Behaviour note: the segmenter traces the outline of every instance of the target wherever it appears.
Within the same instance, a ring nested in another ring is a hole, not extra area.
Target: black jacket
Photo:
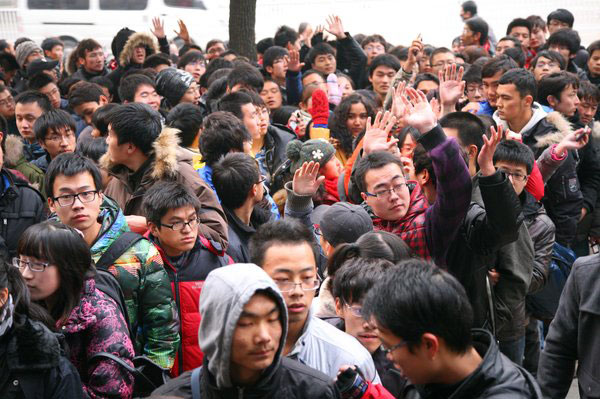
[[[71,75],[71,77],[81,79],[87,81],[88,81],[95,77],[102,76],[106,76],[109,74],[109,70],[105,67],[101,72],[97,73],[94,73],[87,71],[82,65],[78,70]]]
[[[542,397],[539,387],[534,379],[526,370],[510,361],[507,357],[501,354],[493,336],[485,330],[473,330],[472,334],[474,347],[482,358],[482,362],[476,370],[464,380],[452,386],[436,384],[416,386],[410,384],[405,391],[404,398],[409,399],[450,398],[448,399],[506,398],[517,399],[522,398],[541,399]]]
[[[588,143],[585,147],[578,151],[580,161],[577,167],[577,175],[579,179],[581,190],[583,197],[583,205],[589,213],[593,213],[598,197],[598,192],[600,189],[600,122],[595,121],[591,124],[592,134]],[[576,130],[585,126],[579,120],[577,115],[574,124]]]
[[[537,377],[543,392],[548,398],[564,398],[569,390],[577,364],[577,379],[581,398],[600,398],[600,255],[597,254],[580,258],[575,261],[563,291],[555,317],[552,322],[546,339],[544,349],[540,357]]]
[[[46,219],[45,201],[41,194],[36,190],[28,185],[25,181],[21,180],[5,169],[0,170],[1,186],[4,189],[0,193],[0,235],[5,240],[11,256],[15,256],[18,241],[22,233],[30,226],[41,222]]]
[[[351,77],[357,88],[362,88],[361,83],[366,80],[366,69],[367,57],[357,41],[346,31],[346,38],[337,41],[337,69]]]
[[[202,399],[218,398],[223,399],[229,398],[233,399],[252,398],[283,398],[290,399],[301,398],[320,399],[339,398],[339,392],[329,377],[322,373],[291,359],[283,357],[279,366],[275,372],[271,374],[270,378],[259,380],[254,386],[243,388],[234,387],[220,390],[216,386],[210,373],[206,372],[206,361],[201,374],[200,390]],[[183,374],[179,377],[171,380],[153,392],[153,395],[175,396],[185,399],[192,399],[191,386],[191,371]]]
[[[226,252],[232,258],[235,263],[250,263],[250,255],[248,246],[250,239],[257,230],[251,225],[246,225],[236,216],[234,212],[223,205],[223,209],[227,218],[228,226],[228,247]]]
[[[15,316],[14,324],[8,332],[0,338],[0,356],[4,357],[4,361],[0,361],[6,368],[2,367],[2,375],[0,379],[0,398],[5,399],[41,399],[84,398],[82,386],[79,375],[74,367],[64,355],[58,338],[40,322],[33,321],[23,316]]]
[[[278,167],[287,159],[286,150],[287,144],[296,138],[295,135],[286,130],[282,127],[278,125],[269,125],[265,137],[264,145],[266,166],[271,178],[270,183],[270,189],[272,193],[274,193],[282,188],[284,183],[282,174],[280,174],[273,180],[273,176]]]

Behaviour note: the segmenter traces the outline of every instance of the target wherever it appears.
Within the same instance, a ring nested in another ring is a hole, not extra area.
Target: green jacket
[[[27,161],[23,153],[23,148],[24,144],[20,138],[14,135],[7,135],[5,142],[4,161],[7,168],[13,169],[18,171],[24,175],[32,186],[42,193],[43,197],[47,196],[44,190],[44,172],[36,166]]]

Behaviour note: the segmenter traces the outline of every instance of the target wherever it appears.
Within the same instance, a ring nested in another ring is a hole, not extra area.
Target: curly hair
[[[339,105],[335,108],[330,125],[330,129],[331,137],[339,140],[341,148],[349,157],[353,151],[353,143],[354,139],[347,128],[348,115],[353,104],[362,103],[366,109],[368,117],[375,118],[375,106],[369,98],[357,93],[353,93],[342,100]]]

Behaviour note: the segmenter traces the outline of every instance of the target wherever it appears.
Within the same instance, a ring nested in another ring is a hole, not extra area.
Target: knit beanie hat
[[[292,174],[301,167],[304,162],[314,161],[319,163],[321,168],[335,155],[335,149],[332,144],[322,139],[312,139],[302,143],[300,140],[294,140],[289,142],[286,148],[286,153],[289,160],[291,161],[290,170]]]
[[[180,100],[195,80],[191,74],[183,70],[172,68],[166,68],[157,74],[156,81],[156,91],[167,100],[172,107],[178,104]]]
[[[42,55],[43,51],[41,47],[33,41],[26,41],[19,44],[15,51],[15,56],[20,68],[24,68],[23,67],[28,57],[28,56],[37,51]]]

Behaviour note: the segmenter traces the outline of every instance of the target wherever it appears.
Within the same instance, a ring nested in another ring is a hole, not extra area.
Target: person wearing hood
[[[197,340],[205,355],[202,368],[187,372],[154,391],[153,395],[175,396],[183,398],[254,398],[340,398],[331,378],[301,363],[283,356],[287,332],[288,316],[283,296],[274,282],[261,268],[252,264],[237,264],[213,270],[205,281],[200,298],[201,321]],[[199,397],[193,394],[194,389],[198,389]]]
[[[199,86],[192,75],[186,71],[174,68],[166,68],[157,74],[156,81],[156,89],[159,95],[164,97],[165,108],[169,110],[177,105],[181,103],[190,103],[198,105],[200,98]]]

